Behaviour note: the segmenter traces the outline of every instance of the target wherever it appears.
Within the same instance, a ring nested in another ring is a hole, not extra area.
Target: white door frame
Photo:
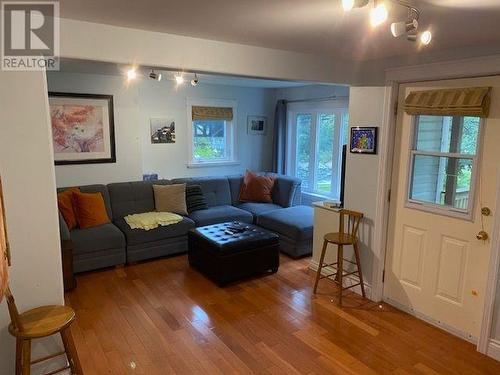
[[[496,292],[499,278],[500,256],[500,173],[500,168],[497,174],[496,206],[494,210],[494,220],[492,230],[490,259],[486,286],[484,307],[480,333],[477,348],[479,352],[487,354],[490,341],[490,336],[491,332]]]
[[[374,258],[372,269],[373,278],[371,299],[375,301],[381,301],[383,297],[383,280],[388,240],[388,229],[390,202],[390,191],[392,180],[392,162],[394,154],[395,135],[400,84],[433,81],[483,77],[500,75],[500,55],[491,56],[453,61],[390,69],[386,71],[386,86],[391,87],[391,93],[385,103],[383,124],[380,136],[380,178],[377,191],[377,200],[375,220],[378,229],[374,233],[374,252],[380,256]],[[483,316],[477,350],[482,353],[486,354],[490,340],[492,317],[497,282],[499,277],[498,270],[500,259],[500,185],[499,183],[492,233],[492,242]]]

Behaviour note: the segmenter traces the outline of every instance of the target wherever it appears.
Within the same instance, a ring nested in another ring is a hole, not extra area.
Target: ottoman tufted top
[[[190,230],[189,236],[199,241],[203,241],[209,243],[211,248],[217,251],[226,253],[227,252],[231,253],[249,250],[269,245],[273,245],[278,243],[279,239],[278,235],[254,225],[245,223],[235,222],[227,222],[206,226],[200,227]],[[240,232],[235,232],[231,230],[231,227],[245,228]]]

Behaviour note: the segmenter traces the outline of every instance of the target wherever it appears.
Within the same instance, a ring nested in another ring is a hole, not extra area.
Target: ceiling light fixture
[[[390,27],[390,31],[395,38],[406,36],[406,39],[410,41],[417,41],[420,37],[420,43],[423,45],[428,45],[432,40],[432,33],[428,30],[420,34],[417,34],[419,24],[420,10],[412,5],[406,0],[385,0],[408,9],[408,17],[406,21],[393,22]],[[379,0],[373,0],[373,7],[370,11],[370,22],[373,28],[379,26],[387,20],[388,16],[388,9],[385,3]],[[365,6],[370,3],[370,0],[342,0],[342,5],[345,12],[349,11],[355,8],[360,8]]]
[[[193,86],[197,86],[199,82],[199,80],[196,73],[195,72],[194,77],[191,81],[191,85]]]
[[[349,11],[353,9],[354,8],[360,8],[365,6],[368,4],[369,0],[342,0],[342,4],[344,11]]]
[[[183,73],[177,73],[175,76],[175,80],[177,85],[182,85],[184,82],[184,78],[182,74]]]
[[[135,68],[130,68],[127,72],[127,80],[133,80],[137,77],[137,73]]]
[[[159,81],[161,81],[162,77],[162,75],[161,73],[157,73],[153,70],[155,69],[151,69],[151,72],[149,74],[149,78]]]
[[[406,21],[396,22],[391,24],[391,32],[393,36],[397,38],[398,37],[403,36],[403,35],[418,29],[418,19],[414,19],[410,21]]]
[[[429,45],[432,40],[432,35],[431,31],[427,30],[420,35],[420,42],[424,45]]]
[[[376,27],[382,24],[387,20],[388,16],[388,12],[387,8],[384,3],[377,4],[379,5],[374,4],[374,8],[371,10],[370,15],[370,20],[372,27]]]

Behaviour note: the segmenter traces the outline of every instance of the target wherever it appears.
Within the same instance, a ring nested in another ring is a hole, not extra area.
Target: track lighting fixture
[[[354,8],[360,8],[365,6],[368,4],[369,0],[342,0],[342,4],[343,8],[345,11],[349,11],[353,9]]]
[[[156,73],[153,68],[149,74],[149,78],[159,81],[161,81],[162,77],[162,74],[160,73]]]
[[[175,78],[176,84],[178,85],[182,85],[184,82],[184,78],[182,74],[183,73],[178,73],[174,76]]]
[[[416,30],[418,29],[418,19],[414,19],[410,21],[406,21],[396,22],[391,24],[391,32],[394,37],[399,37]]]
[[[370,22],[373,28],[379,26],[387,20],[388,16],[388,10],[385,3],[390,2],[408,9],[408,17],[406,21],[395,22],[391,24],[390,29],[393,36],[397,38],[406,35],[407,40],[412,41],[417,41],[420,37],[420,43],[423,45],[428,45],[432,40],[432,34],[428,29],[419,35],[417,32],[419,25],[420,10],[413,6],[405,0],[387,0],[385,2],[378,0],[372,0],[373,7],[370,12]],[[360,8],[369,4],[371,0],[342,0],[342,5],[345,12],[349,11],[355,8]]]
[[[193,86],[197,86],[199,82],[199,80],[196,73],[195,72],[194,77],[191,81],[191,85]]]

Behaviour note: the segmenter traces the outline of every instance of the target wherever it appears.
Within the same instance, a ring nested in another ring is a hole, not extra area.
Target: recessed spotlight
[[[193,86],[197,86],[199,82],[199,80],[196,73],[195,72],[194,77],[191,81],[191,85]]]
[[[157,73],[152,69],[149,75],[150,78],[158,81],[161,81],[162,77],[162,74],[161,73]]]
[[[372,9],[370,13],[370,20],[372,27],[376,27],[382,24],[387,20],[388,16],[388,11],[385,5],[386,4],[379,4]]]
[[[182,74],[181,73],[177,73],[175,76],[175,80],[177,85],[180,85],[184,83],[184,78]]]
[[[429,45],[432,40],[432,35],[431,31],[427,30],[420,35],[420,40],[423,45]]]
[[[137,77],[137,73],[135,68],[130,68],[127,72],[127,79],[129,80],[133,80]]]

